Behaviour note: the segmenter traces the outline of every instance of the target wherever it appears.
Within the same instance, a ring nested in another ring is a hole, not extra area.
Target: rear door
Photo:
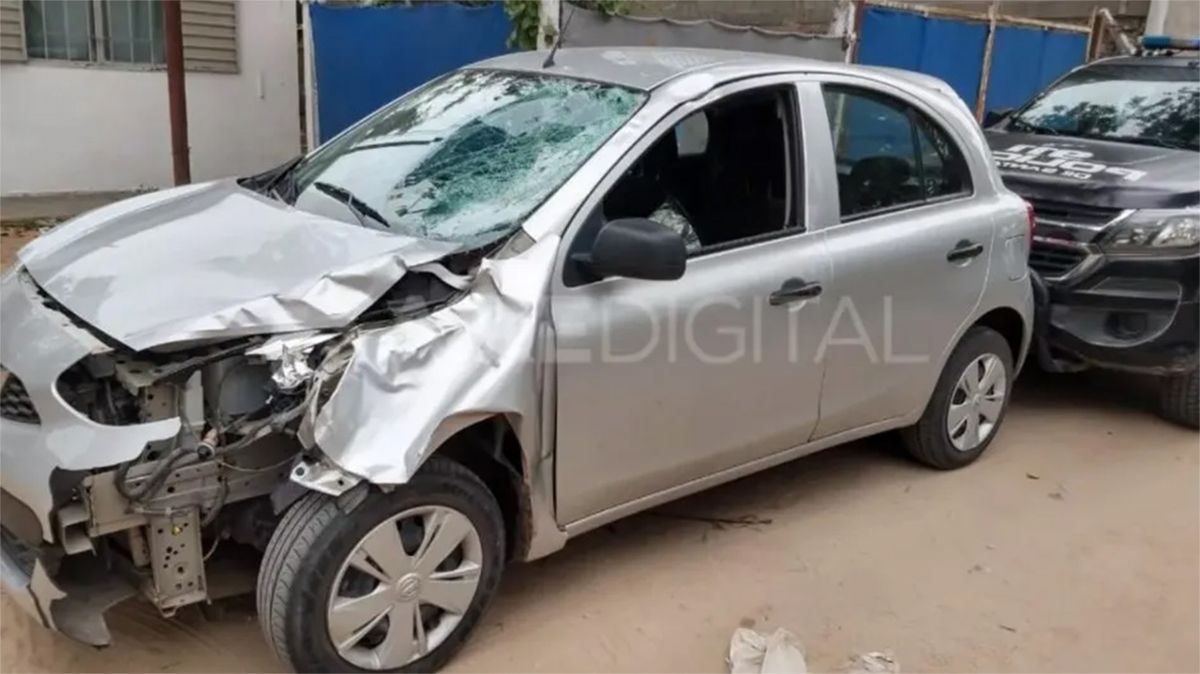
[[[828,128],[821,135],[806,140],[831,157],[820,169],[836,172],[837,200],[823,229],[834,272],[825,301],[831,314],[820,352],[826,366],[820,417],[814,439],[902,416],[923,405],[938,372],[942,356],[978,303],[987,279],[993,231],[991,208],[973,197],[972,174],[954,133],[916,98],[885,85],[850,77],[832,77],[804,85],[819,88]]]

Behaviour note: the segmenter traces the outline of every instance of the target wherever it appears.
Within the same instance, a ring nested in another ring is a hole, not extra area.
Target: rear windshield
[[[1163,67],[1113,64],[1088,67],[1066,77],[1014,115],[1011,124],[1015,129],[1055,135],[1102,139],[1200,151],[1200,70],[1193,67]]]

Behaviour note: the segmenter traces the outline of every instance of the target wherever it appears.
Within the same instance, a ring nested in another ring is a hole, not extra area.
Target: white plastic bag
[[[729,649],[729,661],[731,674],[807,674],[807,666],[799,639],[787,630],[780,628],[769,636],[748,628],[738,628],[733,632]]]

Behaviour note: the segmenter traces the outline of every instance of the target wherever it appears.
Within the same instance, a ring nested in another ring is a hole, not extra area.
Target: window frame
[[[597,181],[575,214],[564,235],[565,244],[560,255],[562,269],[559,277],[564,286],[569,288],[589,285],[607,280],[595,278],[572,261],[572,256],[589,248],[603,223],[602,208],[604,199],[626,173],[667,133],[673,132],[675,126],[689,116],[720,102],[746,92],[755,90],[778,89],[787,102],[787,118],[785,122],[786,141],[790,146],[785,155],[788,160],[788,201],[786,213],[788,222],[779,230],[707,246],[688,253],[689,261],[745,247],[788,237],[809,233],[806,185],[808,170],[804,146],[804,108],[801,103],[799,86],[803,77],[803,73],[783,73],[763,76],[757,75],[724,83],[697,99],[681,102],[661,115],[618,160],[611,165],[601,180]]]
[[[88,30],[89,59],[82,60],[35,56],[28,48],[30,29],[29,11],[22,6],[22,28],[27,62],[36,64],[82,68],[98,68],[146,72],[160,72],[166,70],[165,55],[162,63],[114,60],[104,51],[109,39],[108,22],[108,0],[67,0],[75,2],[86,3],[91,6],[91,21]],[[160,31],[164,31],[162,38],[165,50],[165,30],[160,26]],[[26,0],[18,0],[23,6]]]
[[[839,186],[835,203],[838,215],[838,224],[847,224],[873,217],[901,212],[929,206],[973,198],[977,192],[975,173],[961,142],[954,133],[933,114],[914,101],[871,86],[871,83],[841,79],[823,78],[817,81],[821,95],[822,111],[825,115],[832,156],[831,167],[834,173],[834,184]],[[833,120],[829,118],[828,107],[824,105],[826,92],[831,89],[839,90],[845,95],[857,95],[903,113],[908,122],[919,184],[924,185],[924,168],[918,129],[922,120],[935,130],[941,132],[957,151],[961,159],[967,182],[964,190],[934,197],[924,196],[920,199],[846,215],[841,212],[840,184],[837,180],[836,171],[837,140],[834,136]]]

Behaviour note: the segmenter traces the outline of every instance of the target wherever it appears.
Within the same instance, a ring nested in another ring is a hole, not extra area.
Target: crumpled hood
[[[1197,152],[1111,141],[1022,133],[997,128],[984,131],[1005,183],[1009,188],[1025,197],[1124,209],[1151,208],[1184,208],[1200,204],[1200,183],[1196,181]]]
[[[233,180],[168,189],[128,199],[88,213],[59,226],[25,247],[19,257],[39,286],[66,309],[101,332],[135,350],[192,339],[227,337],[343,326],[369,306],[413,266],[432,262],[454,251],[454,245],[409,238],[303,212],[238,186]]]

